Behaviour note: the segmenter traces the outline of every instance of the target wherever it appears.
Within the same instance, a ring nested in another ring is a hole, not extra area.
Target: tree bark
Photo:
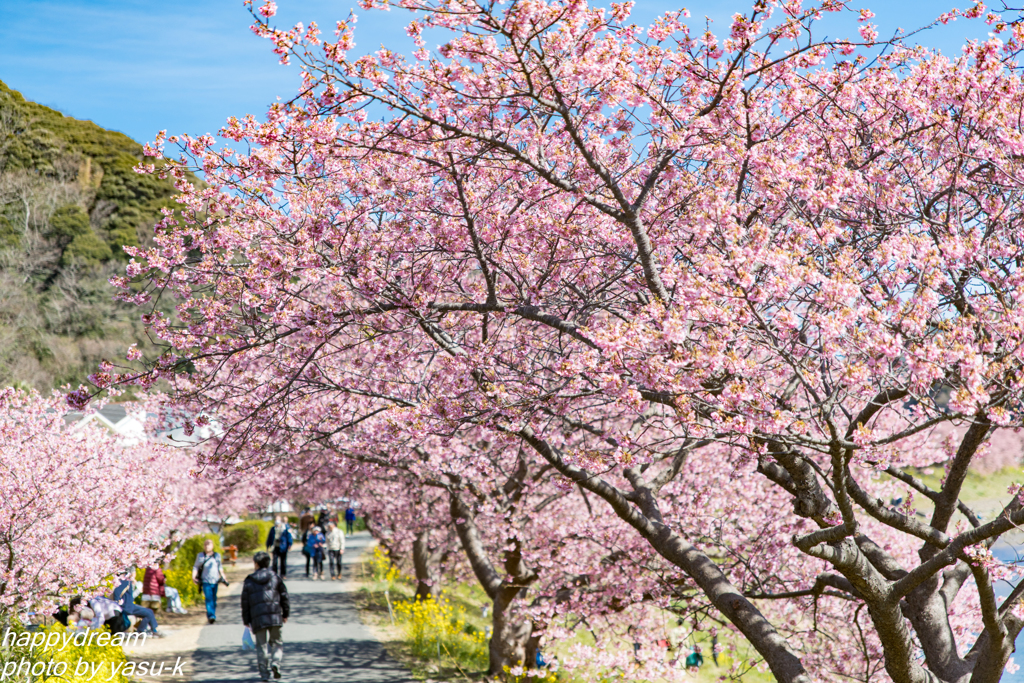
[[[528,644],[533,633],[533,624],[529,619],[515,619],[511,613],[515,601],[524,589],[517,587],[502,587],[493,601],[492,623],[493,633],[488,645],[489,661],[488,674],[504,677],[507,669],[517,666],[532,666],[534,662],[527,657]]]
[[[430,530],[420,531],[413,543],[413,562],[417,584],[415,599],[420,600],[437,599],[437,582],[430,551],[429,544]]]
[[[512,550],[506,551],[504,565],[508,577],[504,581],[488,556],[480,538],[472,510],[455,491],[450,491],[450,511],[464,552],[477,579],[492,602],[492,633],[488,644],[489,662],[487,674],[505,678],[507,668],[534,663],[527,656],[527,646],[533,632],[533,623],[527,619],[516,619],[513,614],[516,600],[520,599],[536,575],[526,569],[516,544]]]

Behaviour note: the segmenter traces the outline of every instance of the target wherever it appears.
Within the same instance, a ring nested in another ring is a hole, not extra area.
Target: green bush
[[[247,553],[263,549],[269,532],[274,522],[259,520],[250,520],[226,527],[224,533],[224,541],[226,545],[236,545],[239,553]]]
[[[17,228],[8,217],[0,214],[0,249],[7,248],[16,248],[20,243],[21,236]]]
[[[117,213],[108,220],[104,227],[109,237],[108,242],[115,256],[124,256],[122,246],[139,246],[138,233],[138,226],[146,223],[146,217],[140,209],[133,206],[124,206],[119,208]]]
[[[55,211],[49,222],[50,234],[61,242],[66,244],[75,238],[90,232],[89,216],[84,209],[77,205],[65,205]]]
[[[109,260],[113,257],[113,253],[109,245],[97,236],[94,231],[89,231],[76,236],[65,249],[61,258],[62,265],[66,266],[75,263],[84,265],[93,266]]]

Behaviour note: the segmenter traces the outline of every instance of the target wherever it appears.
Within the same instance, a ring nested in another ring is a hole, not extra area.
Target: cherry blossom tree
[[[36,393],[7,388],[0,392],[0,489],[5,511],[0,522],[0,613],[10,617],[19,610],[45,609],[69,593],[95,588],[121,568],[158,559],[165,538],[174,529],[191,529],[195,524],[194,494],[189,489],[189,472],[195,462],[174,449],[145,442],[131,444],[92,423],[78,428],[64,421],[65,406],[61,396],[45,398]]]
[[[577,2],[402,2],[414,15],[407,29],[419,48],[410,60],[388,49],[352,60],[353,22],[339,22],[334,41],[322,39],[316,27],[273,28],[273,2],[256,9],[254,30],[304,69],[301,95],[257,119],[231,120],[221,134],[245,144],[245,153],[215,150],[213,138],[177,138],[186,156],[161,170],[178,177],[183,218],[166,217],[153,249],[138,249],[118,287],[142,306],[160,289],[181,297],[177,320],[147,312],[145,321],[172,349],[147,367],[113,369],[94,383],[175,381],[178,397],[226,420],[217,458],[276,448],[294,454],[304,443],[371,454],[392,439],[417,445],[480,428],[531,450],[553,484],[579,488],[608,507],[676,575],[665,582],[746,638],[780,682],[803,682],[826,672],[900,682],[999,681],[1020,628],[1022,584],[997,601],[994,582],[1010,576],[989,554],[992,542],[1024,520],[1024,507],[1014,495],[999,518],[983,524],[960,498],[965,475],[993,434],[1021,426],[1020,279],[1024,85],[1011,59],[1024,37],[1017,23],[992,20],[1005,38],[970,44],[954,60],[893,41],[879,54],[870,11],[858,11],[858,40],[816,41],[816,23],[824,13],[849,11],[845,3],[762,3],[734,18],[728,37],[689,29],[683,13],[668,13],[644,31],[628,22],[629,2],[602,11]],[[714,508],[721,532],[709,533],[695,489],[702,478],[716,483]],[[825,656],[830,629],[861,657],[844,663]],[[837,605],[821,624],[787,617],[822,602]],[[957,436],[943,455],[923,445],[944,424]],[[940,461],[946,472],[939,488],[928,487],[914,472]],[[929,518],[890,501],[917,494]],[[209,184],[199,189],[184,181],[188,166],[203,171]],[[431,53],[424,37],[440,34],[448,41]]]

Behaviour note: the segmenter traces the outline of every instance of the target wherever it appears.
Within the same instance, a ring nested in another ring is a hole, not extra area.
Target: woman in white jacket
[[[342,557],[345,550],[345,536],[342,530],[333,522],[328,522],[328,532],[326,536],[326,544],[331,576],[331,580],[341,580],[342,576]]]

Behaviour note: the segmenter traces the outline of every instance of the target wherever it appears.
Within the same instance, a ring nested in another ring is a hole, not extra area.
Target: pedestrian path
[[[344,581],[316,581],[305,578],[305,558],[297,549],[289,553],[288,575],[285,579],[291,602],[291,616],[282,630],[284,643],[283,680],[288,683],[407,683],[413,680],[407,671],[387,655],[383,647],[361,623],[352,596],[357,587],[353,574],[357,558],[371,542],[370,534],[363,532],[347,537],[344,558]],[[128,653],[136,658],[173,661],[180,655],[186,660],[184,680],[207,683],[222,683],[259,680],[254,651],[242,651],[241,642],[243,630],[240,603],[242,581],[236,581],[218,595],[217,624],[178,629],[163,640],[152,640]],[[247,557],[239,562],[251,563]]]

